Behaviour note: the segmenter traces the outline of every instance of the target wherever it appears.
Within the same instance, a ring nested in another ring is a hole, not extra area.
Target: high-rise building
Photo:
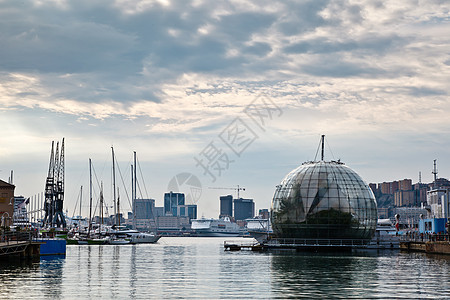
[[[168,215],[177,216],[177,206],[181,205],[185,205],[185,197],[184,193],[175,193],[171,191],[172,192],[166,193],[164,195],[164,211],[165,215]]]
[[[261,217],[263,219],[269,219],[270,215],[269,214],[269,210],[267,209],[259,209],[259,217]]]
[[[253,199],[248,199],[238,198],[240,199],[235,199],[233,200],[234,210],[234,218],[236,221],[240,220],[244,220],[248,218],[254,218],[255,206]]]
[[[414,191],[410,190],[399,190],[394,193],[394,205],[398,207],[407,206],[414,206],[415,202],[415,195]]]
[[[233,197],[232,195],[228,195],[226,196],[220,196],[220,214],[219,216],[220,218],[228,216],[228,217],[232,217],[233,215]]]
[[[135,199],[136,215],[136,219],[153,219],[155,218],[154,214],[155,200],[153,199]]]
[[[197,219],[197,205],[178,205],[177,208],[177,216],[182,217],[187,217],[190,219],[188,220]]]
[[[404,179],[399,181],[399,190],[404,191],[408,191],[412,190],[412,180],[410,179]]]

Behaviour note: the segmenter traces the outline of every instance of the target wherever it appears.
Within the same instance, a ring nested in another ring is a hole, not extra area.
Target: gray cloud
[[[404,45],[404,39],[395,35],[391,36],[377,36],[377,34],[373,34],[369,37],[364,37],[359,40],[349,39],[342,41],[343,40],[335,41],[324,38],[320,38],[299,42],[285,47],[285,52],[288,54],[304,53],[317,54],[326,54],[338,52],[342,52],[359,51],[356,53],[375,54],[383,54],[391,50],[395,50],[395,48]]]
[[[315,76],[328,77],[348,77],[373,75],[377,76],[384,73],[383,69],[374,68],[367,64],[363,63],[359,63],[351,62],[343,60],[338,56],[332,57],[326,59],[316,60],[314,62],[302,64],[300,68],[304,72],[311,75]]]
[[[301,76],[321,76],[341,78],[359,76],[376,78],[382,75],[391,77],[407,72],[413,76],[418,69],[403,65],[402,52],[421,37],[393,30],[387,24],[395,22],[408,22],[407,18],[403,19],[394,11],[391,16],[382,13],[387,9],[381,2],[351,5],[346,2],[326,0],[272,2],[259,1],[245,6],[226,1],[210,2],[195,6],[187,1],[174,2],[167,6],[146,2],[147,7],[130,2],[115,3],[105,0],[67,2],[65,7],[43,2],[38,6],[34,1],[0,2],[0,37],[2,44],[0,48],[0,71],[38,74],[42,86],[50,88],[54,97],[85,102],[111,101],[128,102],[143,100],[158,102],[163,100],[164,94],[161,89],[164,84],[176,82],[183,74],[196,74],[207,76],[230,78],[241,88],[252,90],[251,84],[255,77],[270,73],[277,80],[288,80]],[[387,19],[377,24],[369,17],[372,9]],[[384,58],[399,55],[395,66]],[[21,91],[22,95],[32,95],[36,91]],[[358,33],[349,35],[353,30]]]
[[[295,35],[314,30],[316,28],[327,24],[328,22],[318,14],[329,4],[330,0],[311,0],[309,1],[304,1],[300,4],[295,1],[288,1],[286,5],[286,9],[280,19],[277,27],[282,34],[289,36]]]

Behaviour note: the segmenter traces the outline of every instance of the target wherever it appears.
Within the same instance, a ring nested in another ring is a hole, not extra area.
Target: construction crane
[[[240,187],[238,184],[237,187],[209,187],[209,189],[214,189],[229,190],[233,190],[237,191],[237,199],[241,198],[240,197],[239,193],[240,193],[241,189],[243,191],[245,191],[245,188],[244,187]]]
[[[43,220],[43,226],[50,227],[66,227],[66,222],[63,213],[64,189],[64,137],[61,144],[61,150],[59,150],[59,142],[56,143],[56,150],[54,153],[54,141],[52,141],[52,145],[50,159],[48,174],[45,187],[45,200],[44,204],[45,216]]]

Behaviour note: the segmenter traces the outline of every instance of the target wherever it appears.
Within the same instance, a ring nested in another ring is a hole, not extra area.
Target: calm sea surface
[[[224,251],[223,244],[224,238],[163,238],[156,244],[102,246],[68,245],[66,258],[49,257],[33,263],[7,264],[0,265],[0,299],[7,299],[159,299],[186,298],[216,299],[231,298],[259,299],[276,298],[361,298],[450,299],[450,257],[392,251],[355,253],[351,254],[329,254],[299,253],[291,251],[274,252]]]

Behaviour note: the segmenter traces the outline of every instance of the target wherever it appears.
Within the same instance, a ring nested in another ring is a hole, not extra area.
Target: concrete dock
[[[400,244],[400,249],[405,251],[422,252],[436,254],[445,254],[450,255],[450,242],[448,241],[423,241],[425,242],[419,241],[401,241]]]

